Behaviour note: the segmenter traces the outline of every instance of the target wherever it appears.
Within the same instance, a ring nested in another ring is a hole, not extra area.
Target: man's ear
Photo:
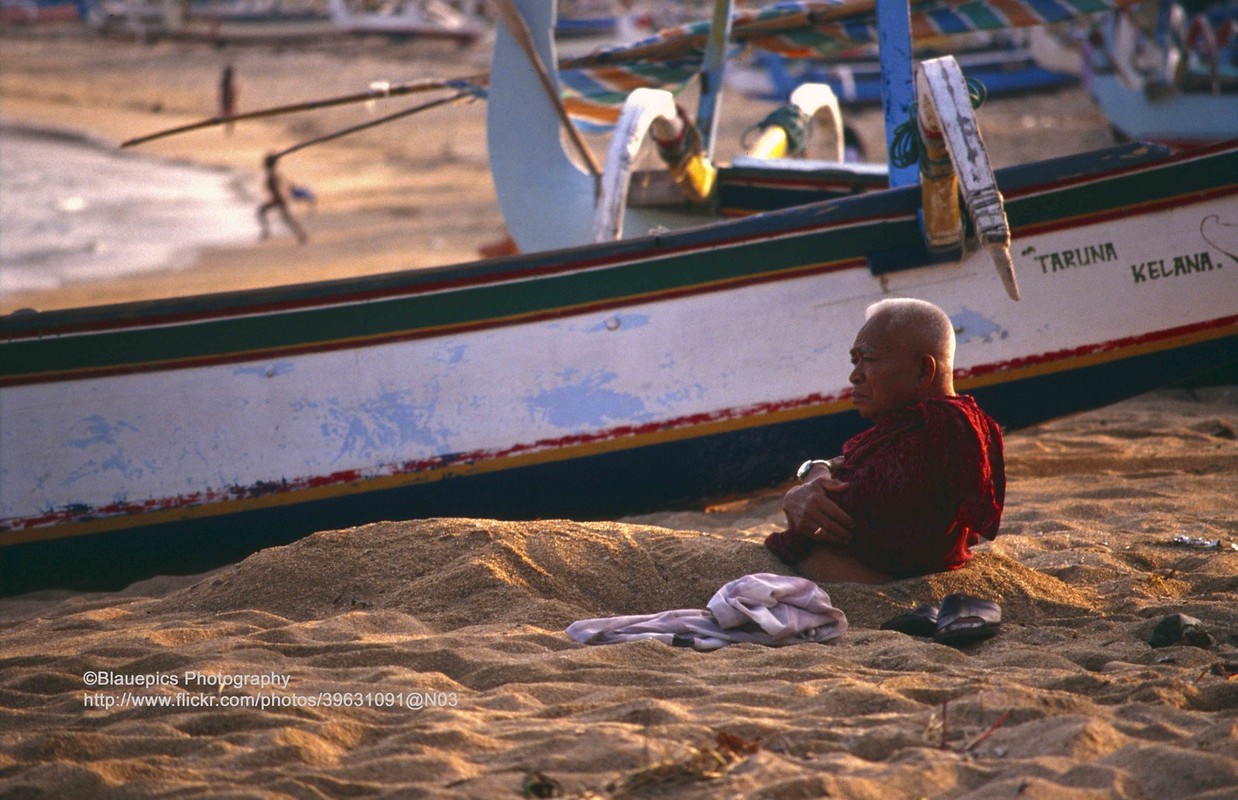
[[[921,389],[926,389],[934,384],[937,376],[938,368],[937,360],[930,354],[925,353],[920,355],[920,371],[918,382]]]

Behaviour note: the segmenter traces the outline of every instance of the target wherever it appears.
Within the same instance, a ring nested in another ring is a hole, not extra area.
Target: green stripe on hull
[[[873,251],[918,241],[919,230],[912,214],[918,201],[918,188],[912,187],[772,213],[663,237],[522,257],[502,262],[429,270],[393,281],[351,281],[308,287],[299,295],[273,291],[237,295],[215,309],[182,304],[182,313],[209,317],[177,321],[169,304],[141,304],[150,314],[134,313],[128,330],[86,330],[80,335],[60,335],[79,323],[73,312],[0,320],[0,382],[17,383],[59,373],[149,370],[196,361],[221,361],[299,350],[361,345],[559,314],[669,295],[710,291],[742,283],[855,264]],[[1208,156],[1084,180],[1037,193],[1034,186],[1012,190],[1006,212],[1014,231],[1151,204],[1190,201],[1209,192],[1237,191],[1238,151],[1231,149]],[[42,319],[46,338],[24,338],[39,330]],[[367,301],[362,292],[387,293]],[[219,303],[219,298],[201,298],[198,303]],[[280,303],[304,308],[269,308]]]

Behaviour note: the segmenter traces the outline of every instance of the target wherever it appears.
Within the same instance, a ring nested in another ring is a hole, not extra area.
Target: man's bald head
[[[952,375],[955,341],[953,327],[947,315],[937,306],[922,300],[901,298],[880,301],[867,308],[865,324],[861,327],[851,351],[853,368],[850,380],[853,386],[852,401],[864,416],[876,419],[928,398],[954,395]]]
[[[865,318],[867,322],[884,325],[886,331],[918,352],[926,353],[934,356],[946,370],[952,370],[956,345],[956,339],[952,322],[946,313],[933,303],[913,298],[889,298],[870,305],[866,310]]]

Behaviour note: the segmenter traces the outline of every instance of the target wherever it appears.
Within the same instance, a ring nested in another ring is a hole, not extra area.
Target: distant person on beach
[[[875,583],[960,568],[972,557],[971,548],[982,538],[996,537],[1004,504],[1005,482],[1002,435],[997,424],[970,397],[955,395],[952,376],[955,338],[950,318],[934,304],[912,299],[890,299],[871,305],[851,350],[852,401],[862,416],[876,424],[845,443],[841,455],[827,461],[809,461],[800,468],[800,484],[787,492],[782,503],[789,527],[768,537],[765,545],[781,560],[812,580]]]
[[[224,118],[229,118],[235,115],[237,108],[238,93],[233,65],[227,64],[221,74],[218,94],[219,102],[219,117]],[[224,126],[225,134],[231,136],[233,129],[233,123],[228,122]]]
[[[265,185],[268,195],[268,200],[260,206],[257,213],[261,229],[261,240],[268,239],[270,232],[267,215],[271,210],[277,210],[286,225],[295,235],[299,243],[303,244],[308,241],[308,235],[292,215],[288,205],[288,191],[286,182],[277,169],[278,156],[269,153],[264,159]]]

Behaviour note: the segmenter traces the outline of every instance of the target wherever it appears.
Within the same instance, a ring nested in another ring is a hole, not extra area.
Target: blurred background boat
[[[925,59],[947,54],[955,55],[967,79],[979,82],[990,97],[1050,90],[1073,84],[1079,80],[1078,53],[1072,50],[1074,69],[1044,66],[1042,52],[1055,41],[1049,38],[1034,51],[1031,43],[1039,31],[1028,31],[992,33],[970,37],[950,37],[937,41],[917,42],[916,58]],[[874,48],[866,48],[826,59],[790,59],[773,53],[757,53],[746,63],[731,71],[728,79],[734,88],[756,97],[784,102],[796,87],[807,82],[828,84],[843,105],[876,105],[882,102],[881,63]]]
[[[73,22],[85,19],[88,12],[87,0],[0,0],[0,24],[9,25],[28,25]]]
[[[1187,146],[1238,137],[1238,2],[1150,2],[1117,11],[1097,23],[1084,45],[1085,83],[1120,138]]]

